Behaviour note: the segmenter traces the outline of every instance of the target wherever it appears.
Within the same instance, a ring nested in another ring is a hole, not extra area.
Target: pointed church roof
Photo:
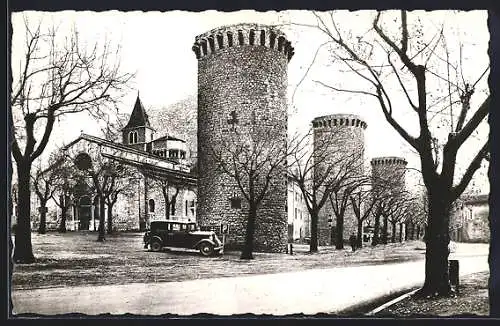
[[[137,127],[150,127],[149,119],[147,114],[143,106],[138,93],[137,98],[135,103],[129,120],[127,124],[123,129],[129,129]]]

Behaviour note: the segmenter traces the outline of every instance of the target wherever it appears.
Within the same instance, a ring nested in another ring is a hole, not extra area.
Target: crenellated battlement
[[[367,123],[360,117],[356,115],[350,114],[334,114],[332,115],[328,115],[314,118],[312,122],[314,128],[331,128],[343,126],[355,127],[359,127],[365,129],[367,128]]]
[[[407,161],[403,158],[399,157],[395,157],[389,156],[391,157],[380,157],[374,158],[370,161],[372,166],[381,165],[407,165]]]
[[[291,45],[291,42],[287,40],[284,33],[272,26],[256,24],[238,24],[236,25],[223,26],[200,35],[196,36],[192,49],[195,54],[197,59],[202,59],[209,56],[221,49],[230,47],[247,46],[264,46],[282,53],[289,62],[294,53],[294,49]]]

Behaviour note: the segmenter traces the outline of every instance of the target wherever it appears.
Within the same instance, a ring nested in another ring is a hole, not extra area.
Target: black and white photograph
[[[490,102],[489,10],[430,10],[338,10],[332,6],[331,10],[219,11],[24,10],[11,12],[9,67],[12,85],[8,92],[8,194],[9,294],[11,319],[42,318],[73,314],[80,318],[129,315],[181,318],[202,314],[208,318],[248,315],[289,318],[319,315],[328,318],[391,318],[490,317],[490,244]]]

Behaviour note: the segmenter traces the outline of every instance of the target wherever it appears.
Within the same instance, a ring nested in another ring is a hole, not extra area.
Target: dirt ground
[[[417,299],[410,297],[399,302],[379,312],[376,317],[415,317],[438,316],[446,317],[455,316],[467,317],[482,316],[489,316],[488,284],[489,272],[482,272],[465,276],[460,279],[459,293],[454,298],[428,299]]]
[[[253,261],[239,260],[239,252],[225,252],[224,256],[212,257],[202,257],[198,252],[168,251],[157,253],[143,249],[142,233],[120,233],[108,236],[104,243],[96,242],[97,234],[93,232],[68,232],[64,234],[50,233],[43,235],[32,233],[32,242],[37,262],[32,264],[19,264],[14,266],[12,285],[13,289],[29,289],[85,285],[98,285],[179,281],[206,278],[226,277],[295,271],[317,268],[329,268],[337,266],[375,264],[385,262],[395,262],[424,259],[424,244],[420,241],[413,241],[383,245],[375,247],[368,245],[353,253],[350,248],[336,250],[332,247],[321,247],[319,254],[309,254],[307,245],[294,244],[294,254],[255,253]]]

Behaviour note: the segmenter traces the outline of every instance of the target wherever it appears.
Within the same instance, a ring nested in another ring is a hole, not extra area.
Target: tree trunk
[[[363,225],[362,221],[358,220],[357,229],[357,244],[358,248],[362,248],[363,242],[362,236],[363,234],[362,229],[363,231]]]
[[[102,195],[99,195],[99,222],[98,233],[98,237],[97,241],[101,242],[105,241],[105,204],[104,199]]]
[[[383,245],[387,244],[388,240],[388,217],[384,215],[383,218],[382,238],[381,241]]]
[[[403,223],[400,223],[399,226],[399,242],[401,243],[403,240]]]
[[[415,223],[412,222],[411,225],[411,229],[410,238],[411,240],[415,240]]]
[[[417,225],[416,234],[416,239],[419,240],[420,238],[420,225]]]
[[[375,218],[374,231],[373,237],[372,240],[372,246],[375,246],[379,244],[379,240],[380,222],[380,214],[376,214]]]
[[[337,250],[340,250],[344,248],[343,234],[344,232],[344,216],[342,215],[336,217],[336,241],[335,246]]]
[[[170,216],[170,203],[167,201],[165,201],[165,219],[168,220],[169,220]]]
[[[426,248],[425,277],[425,281],[423,286],[419,291],[417,295],[422,296],[449,296],[451,293],[451,287],[449,281],[448,265],[449,225],[449,218],[451,204],[446,193],[440,192],[436,195],[429,194],[429,210],[428,223],[425,234]]]
[[[309,250],[311,253],[318,252],[318,211],[313,211],[311,214],[311,233],[310,248]]]
[[[248,219],[247,222],[245,238],[245,243],[241,254],[240,259],[253,259],[253,247],[254,237],[256,214],[257,209],[256,205],[251,203],[249,209]]]
[[[397,227],[397,223],[395,222],[391,222],[392,230],[391,238],[391,242],[394,243],[396,242]]]
[[[113,232],[113,217],[112,212],[113,208],[113,204],[108,204],[107,207],[108,216],[107,225],[107,232],[108,234],[112,234]]]
[[[38,232],[40,234],[45,234],[46,232],[46,202],[41,201],[40,210],[40,218]]]
[[[407,223],[405,223],[405,241],[408,241],[409,239],[409,222]]]
[[[60,224],[58,228],[58,232],[63,233],[67,232],[66,231],[66,223],[68,207],[67,202],[67,196],[62,196],[61,199],[62,206],[61,209],[61,219]]]
[[[30,187],[30,177],[31,163],[17,163],[18,185],[18,194],[17,213],[17,217],[15,233],[14,262],[19,263],[31,263],[35,261],[35,258],[33,254],[31,239],[31,227],[30,223],[31,209],[30,200],[31,196]]]

